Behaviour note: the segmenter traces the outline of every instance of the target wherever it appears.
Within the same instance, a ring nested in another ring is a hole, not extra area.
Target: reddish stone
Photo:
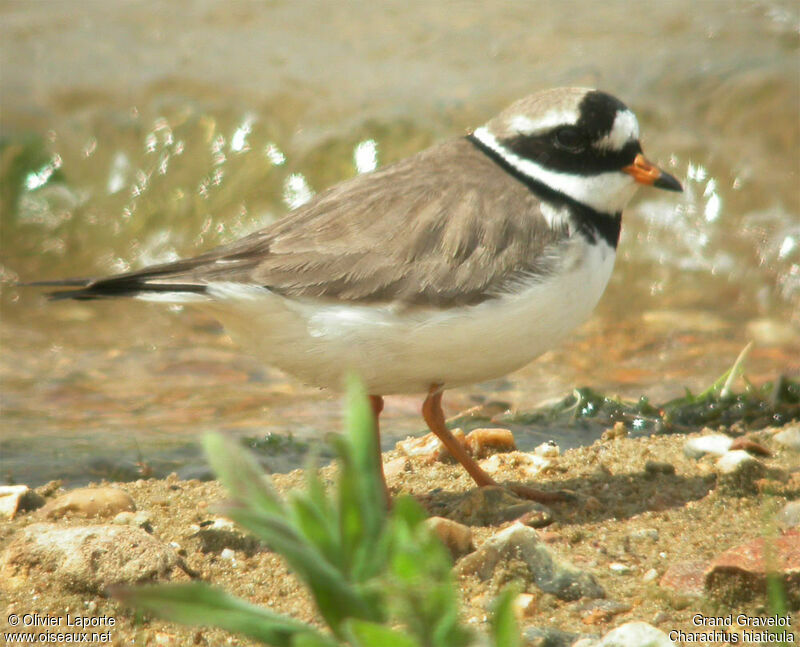
[[[776,574],[782,583],[786,601],[791,609],[800,609],[800,530],[792,530],[777,538],[760,538],[732,548],[719,555],[711,564],[705,574],[705,588],[710,594],[726,603],[735,604],[766,596],[767,574]]]
[[[771,456],[770,450],[757,442],[747,438],[739,438],[734,440],[729,449],[730,451],[739,450],[744,450],[754,454],[765,456]]]
[[[707,561],[685,561],[672,564],[663,575],[659,583],[661,587],[669,589],[677,593],[688,596],[702,596],[704,590],[705,572],[711,563]]]

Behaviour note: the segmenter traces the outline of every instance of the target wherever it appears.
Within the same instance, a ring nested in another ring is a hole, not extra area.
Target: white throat
[[[519,156],[501,145],[495,137],[484,125],[474,131],[473,136],[484,145],[500,156],[503,160],[525,176],[538,181],[552,189],[561,193],[601,213],[610,214],[620,213],[635,193],[637,186],[633,178],[626,173],[615,171],[586,176],[560,172],[548,169],[536,162]]]

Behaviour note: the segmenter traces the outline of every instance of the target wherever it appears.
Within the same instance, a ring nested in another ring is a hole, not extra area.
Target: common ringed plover
[[[439,143],[406,159],[335,185],[266,228],[195,257],[103,278],[46,282],[73,289],[52,293],[54,298],[88,299],[128,297],[172,303],[193,303],[215,315],[241,345],[265,361],[315,386],[339,388],[347,371],[357,373],[366,384],[377,423],[385,394],[427,393],[421,412],[428,426],[480,486],[495,485],[446,427],[440,400],[444,389],[499,377],[520,368],[558,343],[591,314],[612,273],[623,211],[639,184],[680,192],[681,183],[643,157],[636,116],[619,99],[591,88],[560,88],[540,92],[519,100],[469,135]],[[554,500],[554,493],[512,484],[516,493],[542,501]]]

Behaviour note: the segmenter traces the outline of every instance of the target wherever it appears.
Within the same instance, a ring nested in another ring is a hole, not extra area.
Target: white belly
[[[446,309],[424,308],[402,309],[386,306],[342,305],[281,297],[265,288],[227,283],[210,284],[208,291],[212,299],[204,303],[243,347],[269,363],[313,385],[339,389],[347,371],[355,371],[366,383],[368,392],[380,395],[425,392],[433,382],[449,387],[489,380],[516,370],[560,342],[570,331],[587,319],[602,294],[613,269],[615,251],[604,243],[588,246],[581,237],[575,237],[560,272],[542,281],[521,282],[515,294],[498,297],[477,305]]]

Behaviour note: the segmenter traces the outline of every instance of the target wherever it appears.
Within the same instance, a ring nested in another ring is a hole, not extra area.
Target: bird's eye
[[[574,152],[581,151],[584,147],[584,138],[580,130],[574,127],[562,127],[555,131],[553,138],[554,143],[556,147],[567,151]]]

